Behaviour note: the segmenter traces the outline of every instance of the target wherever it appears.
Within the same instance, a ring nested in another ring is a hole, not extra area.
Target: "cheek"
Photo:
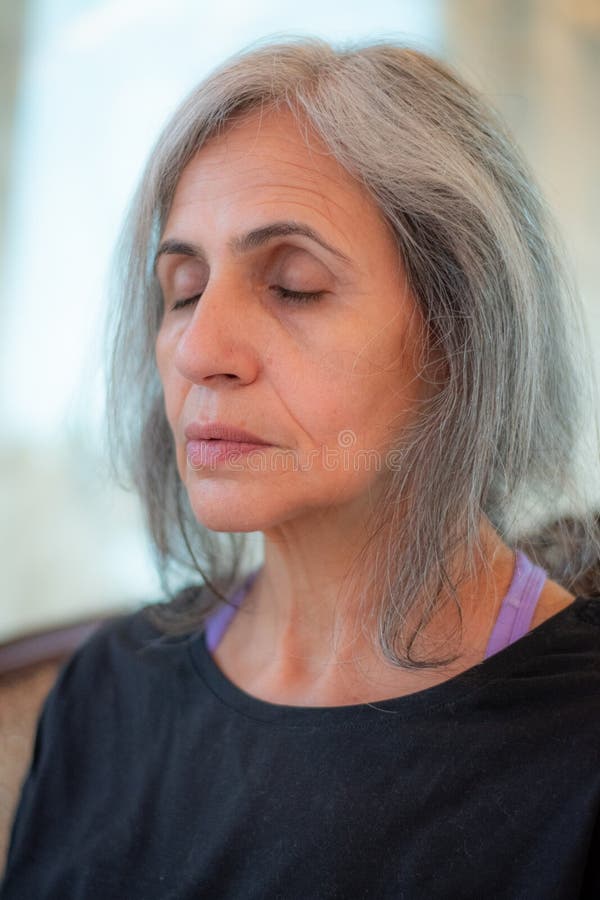
[[[340,440],[353,439],[345,432],[354,432],[356,448],[379,446],[389,440],[391,423],[400,426],[403,419],[409,418],[422,393],[422,383],[417,373],[419,360],[415,347],[406,346],[404,335],[392,334],[384,340],[366,340],[354,349],[328,351],[323,355],[320,365],[305,373],[298,396],[302,398],[302,421],[311,422],[310,431],[312,438],[336,447]]]
[[[303,426],[306,433],[315,445],[338,446],[340,433],[351,430],[359,435],[370,429],[370,423],[375,411],[381,380],[370,365],[365,366],[359,355],[352,351],[329,351],[313,366],[303,368],[300,376],[290,383],[288,395],[294,418]]]

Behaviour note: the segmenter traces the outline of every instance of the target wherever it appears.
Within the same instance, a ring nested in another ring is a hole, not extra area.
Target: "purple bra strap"
[[[515,569],[512,581],[503,602],[489,640],[484,659],[503,649],[522,637],[528,632],[541,591],[548,576],[543,569],[533,564],[522,551],[517,550]]]
[[[233,594],[229,599],[232,605],[224,604],[221,607],[211,614],[206,623],[205,630],[205,639],[207,647],[210,653],[213,653],[220,641],[224,633],[247,591],[250,588],[260,569],[259,567],[248,575],[244,581]]]

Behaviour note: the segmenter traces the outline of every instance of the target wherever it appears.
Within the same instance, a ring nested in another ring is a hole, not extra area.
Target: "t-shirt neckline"
[[[388,713],[395,718],[408,718],[423,712],[450,705],[463,700],[499,676],[505,677],[550,643],[557,630],[576,621],[576,612],[582,604],[589,602],[589,598],[578,596],[573,602],[506,647],[462,672],[440,683],[403,696],[374,702],[340,706],[298,706],[274,703],[251,695],[231,681],[219,667],[207,648],[204,628],[190,637],[188,646],[194,668],[216,699],[245,717],[263,722],[302,726],[310,724],[348,726],[372,723]]]

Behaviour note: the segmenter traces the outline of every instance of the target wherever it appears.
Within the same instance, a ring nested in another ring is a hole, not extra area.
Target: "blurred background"
[[[599,158],[600,134],[600,0],[368,0],[345,0],[343,5],[313,0],[287,4],[284,0],[220,0],[219,4],[188,0],[6,0],[0,6],[0,485],[2,498],[0,640],[117,608],[125,609],[161,596],[135,497],[110,483],[102,450],[102,387],[99,342],[111,251],[124,211],[150,147],[165,118],[188,90],[220,61],[252,41],[275,33],[320,35],[335,40],[391,36],[450,61],[503,114],[532,167],[561,228],[594,346],[600,347]],[[600,498],[595,465],[585,475],[591,497]]]

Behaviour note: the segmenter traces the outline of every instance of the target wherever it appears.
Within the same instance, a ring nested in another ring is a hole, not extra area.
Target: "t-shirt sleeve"
[[[26,897],[55,896],[47,890],[54,880],[54,869],[59,859],[64,871],[64,860],[68,859],[70,842],[74,843],[76,824],[73,820],[83,792],[92,790],[98,762],[103,756],[102,735],[110,733],[111,692],[114,688],[114,675],[111,671],[108,635],[115,620],[110,620],[89,638],[84,643],[62,667],[44,703],[37,723],[32,758],[21,791],[12,825],[4,877],[0,890],[0,900],[22,900]]]

